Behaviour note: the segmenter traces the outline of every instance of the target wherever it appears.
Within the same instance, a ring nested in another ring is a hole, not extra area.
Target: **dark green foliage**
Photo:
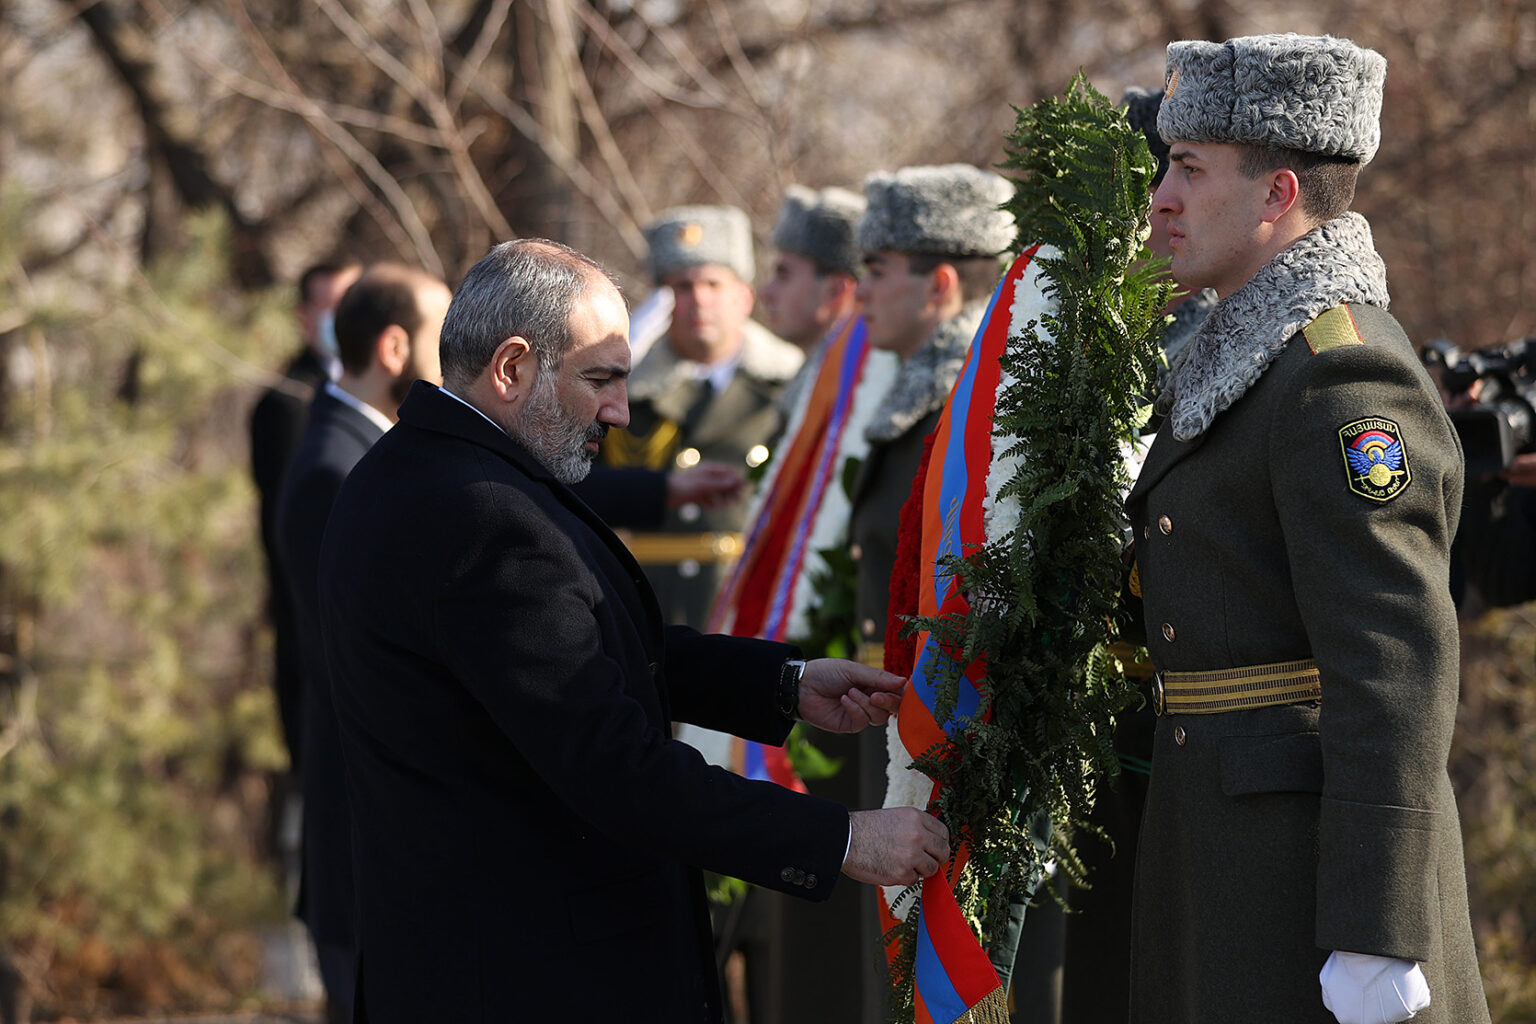
[[[1025,462],[1000,495],[1021,508],[1018,528],[950,566],[971,598],[968,616],[918,620],[913,627],[930,630],[951,656],[940,664],[939,717],[953,709],[963,667],[985,656],[982,714],[917,764],[942,784],[941,813],[953,834],[970,844],[973,868],[964,872],[955,894],[987,946],[1002,935],[1010,899],[1032,894],[1052,846],[1070,875],[1079,863],[1063,839],[1087,819],[1098,782],[1119,770],[1112,738],[1113,716],[1135,698],[1106,649],[1117,610],[1122,493],[1128,484],[1120,443],[1134,438],[1156,362],[1169,288],[1143,250],[1153,163],[1142,136],[1079,74],[1061,99],[1048,99],[1019,112],[1005,167],[1017,174],[1018,189],[1010,208],[1019,223],[1019,249],[1042,242],[1058,252],[1041,260],[1057,310],[1021,339],[1016,324],[1003,365],[1015,380],[997,399],[993,434],[1016,438]],[[897,997],[910,1001],[910,955],[897,964]],[[1036,841],[1028,825],[1044,816],[1055,826],[1051,844]]]

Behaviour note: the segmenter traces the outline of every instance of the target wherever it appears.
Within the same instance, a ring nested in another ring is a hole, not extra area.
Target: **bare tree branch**
[[[474,165],[458,125],[442,95],[413,73],[380,46],[337,0],[317,0],[321,9],[372,63],[408,92],[427,112],[444,141],[458,179],[481,216],[494,233],[503,238],[514,238],[516,233],[503,215]]]
[[[227,5],[258,61],[298,104],[304,121],[328,146],[321,146],[322,153],[362,208],[367,210],[380,227],[402,253],[413,252],[421,265],[439,276],[444,275],[443,265],[428,232],[414,206],[399,184],[366,148],[326,114],[298,85],[283,67],[240,0],[227,0]],[[353,171],[353,166],[362,170],[385,197],[395,212],[395,217],[388,217]],[[169,17],[157,0],[140,0],[153,4],[165,17]]]
[[[634,218],[617,200],[611,191],[598,182],[580,162],[577,156],[555,141],[529,113],[514,103],[500,90],[489,86],[477,77],[469,83],[477,95],[543,153],[597,209],[615,229],[633,256],[642,259],[647,250],[645,239]]]
[[[472,46],[452,74],[447,99],[450,110],[458,111],[473,79],[479,74],[484,63],[489,56],[506,23],[513,0],[493,0]]]

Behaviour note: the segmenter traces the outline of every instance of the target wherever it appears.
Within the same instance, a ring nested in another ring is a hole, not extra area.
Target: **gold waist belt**
[[[637,562],[643,565],[676,565],[690,561],[702,564],[727,564],[733,562],[741,552],[741,534],[723,532],[683,533],[637,533],[617,532]]]
[[[1204,714],[1322,700],[1320,675],[1314,659],[1197,672],[1164,672],[1155,677],[1154,686],[1155,707],[1159,714]]]

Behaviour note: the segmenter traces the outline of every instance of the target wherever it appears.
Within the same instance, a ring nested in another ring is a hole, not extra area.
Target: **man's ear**
[[[1281,168],[1270,172],[1262,219],[1265,223],[1274,223],[1296,206],[1300,199],[1300,187],[1298,178],[1294,171],[1288,168]]]
[[[530,389],[537,374],[537,358],[528,341],[520,336],[512,336],[500,343],[492,355],[488,368],[492,389],[502,401],[514,401]]]
[[[385,328],[375,339],[375,361],[393,377],[398,377],[402,375],[409,361],[410,351],[410,338],[402,326],[392,324]]]
[[[958,271],[952,263],[940,262],[930,273],[928,279],[928,301],[942,307],[960,294],[960,283]]]

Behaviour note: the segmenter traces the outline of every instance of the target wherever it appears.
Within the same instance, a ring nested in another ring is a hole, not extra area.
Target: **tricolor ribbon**
[[[798,583],[804,571],[818,512],[830,487],[836,486],[839,451],[870,351],[862,317],[850,315],[832,327],[801,423],[773,471],[766,495],[746,535],[743,551],[714,602],[708,621],[707,630],[779,641],[786,640]],[[737,739],[732,744],[732,768],[744,777],[772,781],[804,793],[807,789],[794,770],[784,748]]]
[[[985,543],[985,502],[992,455],[992,426],[1015,289],[1029,267],[1038,245],[1019,256],[997,287],[931,440],[931,449],[902,518],[902,530],[920,530],[915,608],[900,567],[893,573],[891,614],[941,618],[964,617],[971,607],[951,564],[979,550]],[[968,847],[959,843],[946,870],[924,881],[921,892],[914,980],[917,1024],[1007,1021],[1006,997],[996,973],[956,901],[952,887],[968,860]],[[954,656],[926,629],[916,634],[911,679],[897,716],[901,744],[912,759],[948,745],[951,734],[975,719],[988,717],[980,688],[987,668],[984,654],[962,667],[953,708],[939,715],[938,686]],[[887,643],[888,659],[902,659],[901,645]],[[882,920],[888,926],[893,920],[887,907],[882,907]],[[936,783],[928,801],[935,804],[939,791]]]

